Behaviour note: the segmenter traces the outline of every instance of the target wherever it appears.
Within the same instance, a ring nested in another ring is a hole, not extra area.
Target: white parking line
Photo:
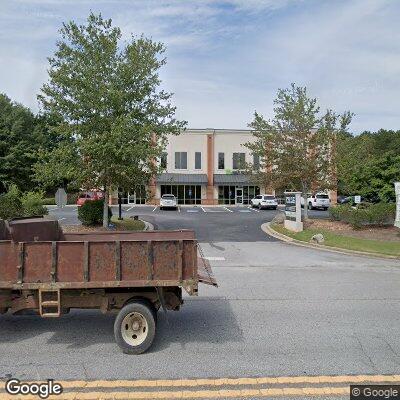
[[[68,219],[65,217],[63,218],[58,219],[58,221],[62,221]]]
[[[196,213],[200,211],[198,210],[194,210],[188,209],[190,210],[186,210],[186,212],[191,213]]]
[[[208,212],[201,206],[200,208],[202,209],[204,213]]]
[[[180,214],[181,210],[181,207],[178,207],[178,211]]]
[[[249,210],[256,212],[260,212],[260,210],[250,207],[249,208],[248,206]]]
[[[133,206],[129,207],[126,211],[129,211],[133,209],[135,207]]]
[[[204,257],[205,260],[212,261],[224,261],[226,260],[225,257]]]
[[[153,213],[157,208],[157,207],[156,205],[152,211]]]
[[[228,211],[230,212],[234,212],[226,207],[221,207],[224,208]]]

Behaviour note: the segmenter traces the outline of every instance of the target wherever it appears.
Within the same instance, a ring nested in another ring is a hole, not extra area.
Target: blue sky
[[[132,34],[143,34],[166,44],[168,61],[161,74],[164,88],[173,92],[178,117],[187,120],[191,128],[246,128],[255,110],[268,117],[272,116],[272,103],[278,88],[288,87],[291,82],[308,87],[311,95],[318,98],[322,109],[332,108],[339,112],[350,110],[356,114],[350,128],[355,134],[365,130],[400,129],[400,30],[398,26],[400,11],[400,1],[382,0],[231,0],[220,1],[159,0],[0,0],[0,92],[38,111],[36,96],[46,77],[47,57],[53,53],[62,21],[73,19],[82,23],[90,11],[99,12],[121,27],[125,40]]]

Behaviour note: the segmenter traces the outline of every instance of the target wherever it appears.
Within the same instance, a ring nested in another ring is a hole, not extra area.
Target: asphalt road
[[[167,322],[164,315],[160,315],[157,335],[153,346],[148,353],[136,357],[122,354],[114,341],[113,332],[114,316],[94,311],[75,311],[59,319],[42,319],[32,316],[0,316],[0,379],[11,377],[38,379],[46,378],[87,380],[100,379],[166,379],[195,378],[377,374],[395,374],[400,372],[400,294],[400,262],[395,260],[384,260],[345,255],[293,246],[270,239],[259,228],[262,222],[271,219],[274,213],[270,211],[242,213],[238,211],[221,213],[160,212],[149,209],[145,213],[159,229],[194,227],[202,243],[204,254],[209,257],[220,288],[201,286],[199,298],[187,298],[181,312],[169,312]],[[52,211],[60,218],[60,212]]]

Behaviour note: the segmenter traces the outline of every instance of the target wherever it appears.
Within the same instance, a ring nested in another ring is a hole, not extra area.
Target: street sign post
[[[395,182],[395,186],[396,202],[396,216],[394,225],[399,228],[400,228],[400,182]]]
[[[64,208],[67,204],[67,195],[66,191],[62,188],[58,188],[55,195],[55,199],[56,205],[60,208]]]
[[[303,231],[303,224],[301,220],[301,192],[285,192],[285,215],[286,217],[284,223],[284,227],[289,230],[296,232],[300,232]]]

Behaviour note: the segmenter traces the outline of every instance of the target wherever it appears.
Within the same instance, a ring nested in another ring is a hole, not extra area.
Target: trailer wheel
[[[119,313],[116,318],[114,326],[114,333],[116,342],[125,354],[140,354],[145,352],[151,345],[155,336],[156,326],[154,314],[152,307],[153,306],[146,301],[140,300],[136,300],[124,306]]]

